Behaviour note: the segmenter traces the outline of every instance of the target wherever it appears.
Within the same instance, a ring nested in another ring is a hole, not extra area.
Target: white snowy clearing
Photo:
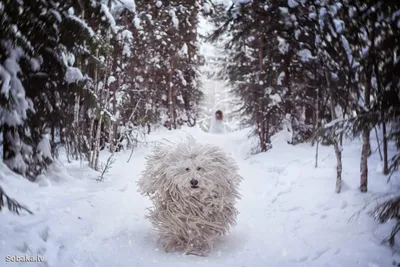
[[[353,214],[362,208],[366,200],[381,192],[387,192],[389,186],[381,173],[379,157],[375,152],[369,159],[369,193],[361,194],[358,189],[359,175],[360,141],[346,143],[343,156],[344,170],[343,176],[344,184],[342,194],[334,193],[335,175],[335,158],[332,147],[321,147],[319,167],[314,169],[315,148],[306,143],[295,146],[287,144],[282,132],[273,137],[273,150],[250,157],[245,156],[251,145],[247,135],[248,129],[220,135],[206,133],[197,128],[186,128],[178,131],[159,131],[148,136],[150,142],[164,139],[177,141],[189,133],[200,141],[216,144],[235,157],[240,167],[240,172],[244,179],[241,188],[242,199],[238,204],[239,215],[237,225],[228,237],[223,238],[209,257],[188,256],[164,252],[158,245],[150,224],[145,218],[146,208],[150,206],[150,200],[138,193],[136,183],[144,166],[146,154],[150,152],[151,146],[143,146],[135,150],[129,162],[130,151],[117,153],[115,163],[103,182],[97,181],[98,174],[77,162],[68,163],[62,155],[59,162],[47,176],[34,184],[13,173],[0,162],[0,183],[10,196],[29,206],[35,215],[23,214],[19,216],[5,210],[0,213],[0,266],[27,266],[25,263],[3,263],[6,256],[43,254],[45,263],[32,263],[28,266],[81,267],[153,266],[256,267],[292,266],[383,267],[392,266],[393,256],[391,250],[381,244],[382,239],[390,232],[390,225],[380,225],[368,215],[368,208],[352,221],[348,222]],[[109,155],[103,153],[101,159],[104,163]],[[376,149],[376,143],[372,142],[372,151]]]

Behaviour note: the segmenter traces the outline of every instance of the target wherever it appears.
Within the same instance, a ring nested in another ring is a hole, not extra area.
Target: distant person
[[[211,119],[210,128],[209,132],[212,133],[224,133],[225,131],[224,125],[223,122],[223,114],[221,110],[219,110],[215,112],[215,116]]]

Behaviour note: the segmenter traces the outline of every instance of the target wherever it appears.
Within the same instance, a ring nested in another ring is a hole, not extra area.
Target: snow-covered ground
[[[335,159],[332,147],[321,147],[319,167],[314,169],[314,148],[307,144],[292,146],[286,143],[281,132],[273,137],[273,150],[253,156],[247,156],[250,144],[245,130],[218,135],[203,132],[198,128],[187,128],[182,130],[157,132],[148,136],[151,142],[164,139],[175,141],[189,133],[199,141],[216,144],[235,157],[240,167],[240,172],[244,179],[241,188],[242,200],[237,204],[240,212],[237,226],[231,230],[231,234],[219,242],[209,257],[186,256],[164,252],[156,243],[150,224],[144,217],[150,201],[138,193],[136,183],[144,167],[145,157],[152,145],[136,148],[129,163],[130,151],[117,153],[115,163],[103,182],[96,181],[98,174],[78,162],[67,163],[61,156],[62,163],[54,167],[47,179],[43,179],[38,183],[31,183],[0,165],[0,183],[9,195],[29,206],[35,215],[22,214],[18,216],[7,211],[0,212],[0,266],[27,266],[25,263],[3,263],[6,256],[43,254],[46,263],[32,263],[28,266],[74,267],[162,266],[247,267],[331,266],[340,267],[392,267],[393,256],[391,250],[380,244],[390,229],[389,225],[380,225],[364,211],[354,220],[349,221],[353,214],[362,208],[366,200],[381,192],[386,192],[390,186],[381,172],[379,156],[376,152],[369,159],[369,193],[361,194],[358,189],[359,175],[360,141],[346,143],[343,156],[344,168],[343,176],[344,184],[342,193],[335,194]],[[105,161],[108,156],[105,152],[100,160]]]

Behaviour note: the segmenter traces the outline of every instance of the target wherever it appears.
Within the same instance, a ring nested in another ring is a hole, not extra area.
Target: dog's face
[[[182,142],[169,151],[166,161],[168,166],[165,170],[165,178],[172,187],[169,188],[177,188],[181,193],[190,195],[197,194],[205,194],[209,195],[222,190],[229,190],[234,188],[235,178],[232,174],[236,174],[236,167],[221,149],[215,146],[207,144],[203,144],[195,142]]]
[[[223,179],[218,179],[218,177],[212,175],[216,173],[213,167],[212,157],[198,153],[200,151],[193,151],[190,153],[185,153],[181,154],[172,152],[170,155],[169,165],[166,177],[174,185],[178,187],[181,191],[206,190],[212,190],[220,183],[224,182]]]
[[[142,193],[153,193],[157,192],[163,195],[168,192],[172,194],[176,194],[189,195],[214,195],[214,191],[220,194],[229,194],[234,191],[241,179],[237,174],[238,169],[233,159],[226,155],[224,151],[213,145],[201,144],[191,139],[185,142],[182,142],[174,146],[159,147],[148,160],[146,171],[139,183]]]

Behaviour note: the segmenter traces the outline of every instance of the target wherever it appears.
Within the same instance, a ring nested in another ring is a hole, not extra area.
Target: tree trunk
[[[114,120],[110,120],[109,131],[109,135],[108,139],[109,145],[109,151],[110,153],[114,153],[115,151],[114,128],[115,122]]]
[[[388,159],[388,145],[387,136],[386,123],[384,122],[382,123],[383,139],[383,153],[384,169],[383,171],[385,175],[389,174]]]
[[[99,155],[100,147],[101,135],[101,131],[104,114],[104,110],[103,109],[107,106],[104,104],[108,102],[109,94],[110,91],[108,85],[107,87],[105,86],[104,90],[106,91],[106,95],[101,106],[99,120],[98,122],[96,136],[94,157],[95,157],[93,169],[98,170]],[[108,74],[106,71],[107,74],[105,75],[104,82],[103,84],[106,85],[106,82]],[[105,64],[108,64],[108,60],[106,61],[107,63]],[[100,98],[103,99],[103,98],[104,97]]]
[[[75,96],[74,113],[73,127],[74,131],[74,154],[75,160],[78,160],[79,148],[78,150],[79,144],[79,136],[78,138],[79,130],[79,118],[80,100],[80,96],[78,92],[77,92]]]
[[[109,129],[109,151],[110,153],[114,153],[115,151],[115,147],[114,132],[114,128],[115,122],[113,121],[111,121]]]
[[[53,123],[51,126],[51,139],[52,143],[55,143],[55,127]]]
[[[383,159],[383,158],[381,150],[379,138],[378,133],[376,127],[374,127],[374,129],[376,137],[378,147],[378,151],[380,156],[381,162]]]
[[[318,159],[319,145],[319,141],[317,141],[316,146],[315,161],[315,168],[319,167],[318,166]]]
[[[270,138],[269,134],[270,130],[270,114],[268,113],[266,117],[268,118],[266,118],[267,120],[266,135],[265,139],[266,145],[270,143]]]
[[[337,161],[337,170],[336,185],[335,189],[336,193],[340,193],[341,189],[342,181],[342,148],[339,143],[338,137],[334,137],[334,149]],[[330,93],[330,98],[331,98],[330,102],[331,116],[332,120],[333,120],[337,119],[335,111],[335,100],[334,96],[333,89],[330,85],[330,83],[327,72],[325,72],[325,76],[327,84],[328,89]]]
[[[336,156],[337,162],[337,171],[336,188],[336,193],[340,193],[341,189],[342,181],[342,149],[337,140],[335,140],[334,144],[334,148]]]
[[[319,103],[319,96],[320,92],[319,88],[320,84],[315,81],[313,81],[313,85],[315,86],[314,105],[314,113],[313,120],[314,118],[313,127],[313,132],[315,133],[319,126],[319,108],[320,110]],[[317,72],[318,65],[316,64],[314,64],[314,73],[315,77],[316,77],[318,73]],[[314,139],[311,144],[313,147],[314,143]],[[315,149],[317,149],[316,153],[318,154],[318,148]],[[318,156],[316,154],[316,161]],[[317,161],[316,163],[316,168],[317,166]]]
[[[261,152],[265,152],[267,151],[266,140],[266,136],[265,119],[263,115],[264,111],[264,109],[262,104],[262,100],[260,97],[260,101],[259,105],[261,106],[258,108],[262,110],[257,111],[261,113],[261,116],[258,117],[261,118],[259,124],[259,131],[261,146]]]
[[[115,118],[110,118],[109,133],[108,139],[109,147],[109,151],[110,153],[114,153],[115,151],[115,144],[114,139],[116,135],[114,135],[114,130],[116,110],[115,92],[114,92],[112,101],[110,101],[112,104],[112,113],[114,117]],[[110,89],[107,90],[110,91]]]
[[[80,153],[79,148],[79,119],[80,103],[81,99],[80,92],[76,91],[75,93],[74,110],[73,121],[72,125],[74,137],[74,148],[73,148],[75,156],[75,160],[78,160],[78,154]],[[82,72],[82,60],[79,56],[77,59],[77,66]],[[83,20],[85,16],[85,12],[83,8],[81,15],[81,17]]]
[[[267,150],[266,141],[266,133],[265,124],[264,111],[263,98],[259,96],[258,106],[258,110],[256,112],[262,114],[258,114],[259,122],[258,131],[259,131],[261,146],[261,152],[266,152]],[[260,82],[261,78],[261,75],[263,71],[263,50],[262,52],[263,45],[263,41],[262,37],[260,37],[259,58],[259,75],[258,79]]]
[[[315,92],[315,104],[314,102],[315,110],[315,114],[314,118],[315,120],[313,125],[314,129],[313,133],[314,132],[317,131],[317,130],[319,126],[319,87],[317,84]],[[315,168],[319,167],[318,166],[318,160],[319,146],[319,142],[318,139],[316,145],[315,164]],[[312,145],[314,144],[314,140],[313,139]]]
[[[313,127],[314,125],[314,132],[318,129],[319,125],[319,107],[320,109],[319,104],[319,88],[317,85],[315,92],[315,101],[314,105],[315,109],[315,119]]]
[[[80,96],[78,92],[77,92],[75,96],[74,113],[73,123],[74,127],[76,127],[77,129],[79,122],[79,117],[80,101]]]
[[[2,126],[3,142],[2,146],[3,150],[3,161],[13,158],[15,156],[13,151],[12,150],[12,145],[13,145],[10,137],[13,133],[13,127],[10,127],[6,124]]]
[[[176,129],[175,112],[173,97],[174,93],[173,92],[173,78],[174,66],[174,62],[173,57],[171,57],[170,62],[169,82],[168,85],[168,95],[169,115],[169,122],[168,127],[170,131],[172,128]]]
[[[92,169],[93,168],[94,158],[94,147],[95,149],[94,142],[94,136],[95,138],[94,131],[94,125],[96,118],[96,116],[97,108],[94,108],[92,115],[93,115],[91,119],[90,125],[89,138],[89,148],[90,152],[89,157],[89,165]],[[98,93],[98,65],[96,65],[94,71],[94,80],[95,92]],[[96,49],[95,54],[96,58],[100,57],[99,56],[99,49]]]
[[[360,170],[360,191],[363,192],[367,192],[368,190],[368,158],[370,151],[370,130],[367,125],[363,130],[362,137],[363,143],[361,155]],[[365,109],[369,111],[370,99],[370,90],[371,76],[371,72],[367,73],[366,87],[365,85],[364,97]]]
[[[93,144],[94,136],[94,125],[96,116],[94,114],[93,117],[91,119],[89,133],[89,140],[88,144],[89,148],[89,166],[92,167],[93,167],[93,163],[94,155],[93,150],[94,152],[94,142]]]
[[[360,178],[360,191],[363,192],[367,192],[368,190],[368,155],[369,149],[368,151],[369,141],[369,131],[365,130],[364,131],[362,135],[363,143],[361,155],[360,172],[361,173]]]
[[[65,130],[60,124],[59,132],[60,138],[60,142],[61,144],[65,144],[66,143],[65,140]]]

